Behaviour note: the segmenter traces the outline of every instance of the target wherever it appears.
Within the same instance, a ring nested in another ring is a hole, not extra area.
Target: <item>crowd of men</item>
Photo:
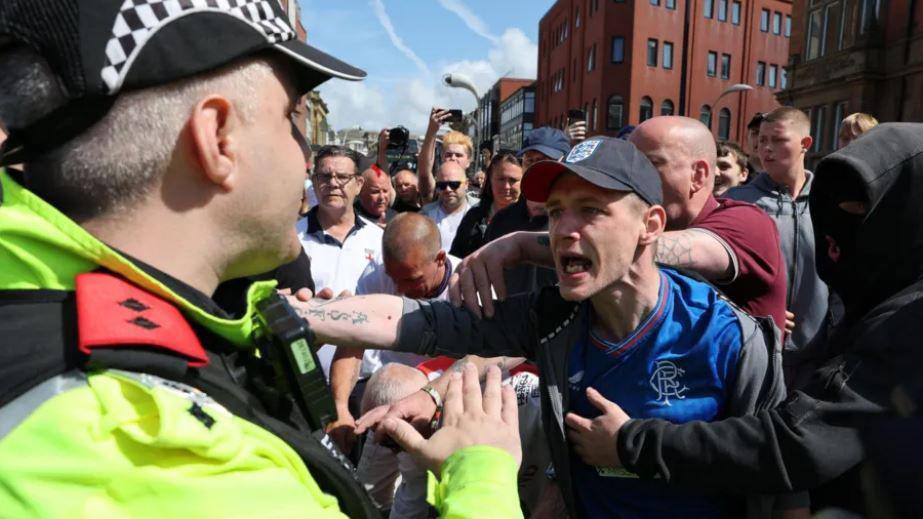
[[[327,79],[359,80],[365,73],[294,39],[282,10],[273,2],[250,10],[219,2],[203,7],[155,2],[4,0],[0,13],[0,298],[0,517],[588,517],[807,517],[818,511],[836,516],[915,517],[921,505],[919,340],[923,329],[923,250],[919,245],[923,172],[923,123],[878,123],[870,114],[854,113],[838,128],[840,148],[809,171],[804,163],[813,143],[809,120],[801,110],[786,106],[753,116],[745,143],[716,142],[704,123],[685,117],[661,115],[624,129],[615,137],[588,135],[584,123],[532,129],[518,150],[478,151],[467,134],[444,130],[452,111],[434,106],[414,170],[387,163],[388,131],[383,129],[375,158],[341,146],[311,147],[291,119],[299,96]],[[145,37],[126,44],[126,27]],[[196,39],[203,30],[228,37]]]

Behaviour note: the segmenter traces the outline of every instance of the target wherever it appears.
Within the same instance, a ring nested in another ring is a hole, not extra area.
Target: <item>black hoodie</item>
[[[772,493],[811,489],[815,507],[830,505],[865,513],[859,478],[859,466],[866,458],[860,432],[863,427],[896,407],[894,387],[920,378],[918,372],[923,363],[923,237],[923,124],[891,123],[876,128],[819,163],[810,202],[816,240],[818,273],[844,300],[847,315],[825,344],[825,362],[805,389],[795,392],[779,407],[754,415],[711,423],[671,424],[661,420],[631,420],[621,429],[618,440],[619,455],[625,467],[644,478],[659,477],[675,483],[718,492]],[[844,212],[842,202],[857,202],[867,210],[864,216]],[[829,235],[839,247],[839,259],[835,263],[827,257]]]

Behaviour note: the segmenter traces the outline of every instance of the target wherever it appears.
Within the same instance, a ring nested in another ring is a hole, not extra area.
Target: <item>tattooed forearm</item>
[[[329,319],[331,321],[349,321],[353,324],[365,324],[370,321],[366,313],[357,311],[345,312],[334,310],[324,311],[326,310],[316,308],[304,309],[299,308],[296,312],[304,319],[309,320],[313,319],[318,321],[325,322]]]
[[[673,233],[673,236],[661,236],[658,242],[656,261],[668,265],[680,267],[688,267],[693,265],[692,248],[692,239],[682,233]]]
[[[550,238],[548,234],[543,234],[537,237],[537,242],[541,245],[545,247],[550,247]]]
[[[313,298],[306,302],[310,307],[318,308],[323,307],[328,305],[334,303],[341,301],[347,298],[347,296],[338,296],[332,299],[325,299]]]

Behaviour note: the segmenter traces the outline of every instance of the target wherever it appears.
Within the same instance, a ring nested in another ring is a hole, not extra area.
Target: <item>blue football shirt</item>
[[[618,343],[603,340],[588,328],[581,341],[572,348],[569,357],[569,411],[591,419],[602,413],[586,399],[585,388],[593,387],[609,400],[621,406],[628,415],[637,418],[658,418],[677,423],[699,420],[712,421],[724,418],[728,389],[734,386],[742,338],[741,327],[732,308],[710,285],[662,268],[660,290],[656,306],[635,331]],[[573,486],[581,517],[596,518],[675,517],[728,517],[739,502],[726,498],[700,495],[656,480],[641,480],[626,471],[589,466],[572,453]]]

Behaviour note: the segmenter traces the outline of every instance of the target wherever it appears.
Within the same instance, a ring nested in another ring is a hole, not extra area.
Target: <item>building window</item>
[[[785,37],[791,37],[792,18],[790,15],[786,15],[785,17],[784,34]]]
[[[772,32],[777,35],[781,33],[781,27],[782,15],[778,12],[774,12],[772,19]]]
[[[821,24],[822,20],[822,14],[820,9],[815,9],[809,13],[808,18],[806,49],[806,61],[819,57],[822,44],[821,41],[823,29]]]
[[[763,32],[769,32],[769,21],[770,11],[766,9],[761,9],[760,26],[760,30]]]
[[[611,95],[608,101],[607,126],[607,130],[620,130],[624,124],[624,102],[621,96],[615,95]]]
[[[755,79],[757,86],[761,86],[765,85],[765,72],[766,66],[765,62],[757,62],[756,73],[756,77]]]
[[[673,69],[673,43],[664,41],[663,46],[663,60],[662,64],[664,69]]]
[[[717,59],[717,53],[709,50],[707,58],[707,77],[716,77]]]
[[[660,0],[649,0],[650,4],[654,6],[659,6],[660,4]]]
[[[580,10],[579,6],[576,10],[575,15],[575,28],[579,28],[581,24],[580,14]]]
[[[811,125],[814,142],[812,149],[816,152],[824,150],[824,141],[825,129],[824,125],[826,117],[826,106],[819,106],[814,111],[814,119]]]
[[[835,107],[834,122],[833,126],[831,128],[831,138],[830,149],[834,150],[839,148],[839,144],[838,139],[841,125],[844,118],[845,118],[846,114],[847,103],[844,101],[837,103]]]
[[[535,92],[526,92],[524,99],[524,113],[535,113]]]
[[[588,50],[587,67],[588,72],[595,70],[596,54],[596,46],[595,44]]]
[[[711,128],[711,107],[708,105],[702,105],[700,112],[700,121],[704,124],[709,128]]]
[[[662,102],[660,115],[665,116],[672,116],[674,113],[674,103],[668,99]]]
[[[721,79],[729,79],[731,72],[731,56],[728,54],[722,54],[721,61]]]
[[[839,8],[838,2],[834,2],[825,6],[822,26],[820,55],[822,56],[826,54],[828,37],[828,29],[831,23],[835,23],[836,16],[836,12]]]
[[[713,18],[714,0],[704,0],[704,17],[709,19]]]
[[[647,65],[657,67],[658,42],[656,39],[649,39],[647,46]]]
[[[778,69],[777,65],[770,65],[769,70],[768,87],[772,89],[776,88],[777,84],[776,79],[777,81],[777,73]]]
[[[881,0],[859,0],[862,2],[861,7],[861,13],[859,30],[860,34],[864,33],[878,23],[881,3]]]
[[[624,63],[625,51],[624,47],[625,41],[624,37],[613,37],[611,47],[611,63]]]
[[[641,100],[640,104],[639,119],[639,123],[645,121],[649,119],[653,116],[653,103],[650,97],[644,96]]]
[[[729,108],[722,108],[719,112],[719,120],[718,135],[720,140],[729,140],[730,130],[731,114]]]
[[[741,2],[735,0],[732,4],[731,16],[732,24],[736,25],[740,25],[741,9]]]
[[[787,88],[787,71],[783,65],[779,70],[779,87],[783,90]]]
[[[839,22],[838,44],[837,49],[841,50],[845,47],[844,42],[845,29],[847,25],[847,18],[849,11],[849,0],[843,0],[843,7],[841,10],[841,14]]]
[[[676,8],[676,0],[665,0],[665,4],[666,8],[673,10],[677,9]]]
[[[718,0],[718,6],[717,19],[723,22],[727,21],[727,16],[728,0]]]

